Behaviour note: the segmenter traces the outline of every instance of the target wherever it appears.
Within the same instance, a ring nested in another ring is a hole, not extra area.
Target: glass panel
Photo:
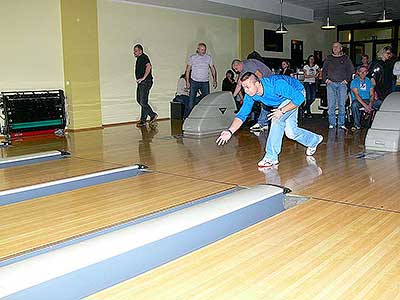
[[[371,43],[365,43],[365,48],[364,53],[368,55],[369,57],[369,63],[371,63],[374,58],[373,51],[373,44]]]
[[[365,44],[359,44],[355,45],[355,65],[361,65],[361,57],[364,53],[365,49]]]
[[[389,28],[376,28],[366,29],[354,30],[354,40],[357,41],[368,41],[380,39],[391,39],[392,37],[392,27],[387,27]]]
[[[349,56],[350,56],[350,44],[342,44],[343,48],[343,53]]]
[[[351,31],[349,30],[345,31],[339,31],[339,41],[342,42],[350,42],[351,38]]]

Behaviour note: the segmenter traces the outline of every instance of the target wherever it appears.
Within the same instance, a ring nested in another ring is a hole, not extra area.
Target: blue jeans
[[[347,85],[339,82],[334,82],[327,84],[327,88],[328,110],[328,116],[329,124],[336,127],[336,106],[338,106],[338,123],[337,121],[339,127],[345,125],[345,106],[347,94]]]
[[[361,113],[359,109],[363,107],[361,103],[357,100],[353,100],[351,108],[352,110],[352,114],[354,122],[354,126],[360,128],[361,126]],[[381,100],[375,100],[372,108],[377,111],[380,107],[383,101]],[[362,100],[366,103],[369,104],[370,100],[368,99]]]
[[[268,115],[270,112],[265,105],[261,103],[261,109],[260,113],[258,117],[257,123],[261,125],[261,126],[265,126],[269,123],[268,119]]]
[[[311,116],[311,106],[314,101],[315,101],[316,93],[316,83],[309,83],[305,82],[304,85],[306,93],[306,100],[305,109],[306,113],[310,114]]]
[[[294,140],[307,147],[313,147],[317,146],[319,139],[319,135],[304,129],[298,127],[297,120],[298,122],[298,108],[287,112],[278,120],[273,119],[271,125],[267,141],[265,158],[272,161],[278,160],[278,157],[281,151],[283,137],[284,133],[289,138]],[[278,107],[282,107],[291,101],[286,100]]]
[[[200,82],[190,79],[190,87],[189,102],[187,106],[185,108],[185,116],[189,116],[189,115],[193,108],[203,97],[207,96],[210,92],[209,86],[209,82]],[[197,98],[196,97],[199,90],[200,90],[201,94],[201,96]]]

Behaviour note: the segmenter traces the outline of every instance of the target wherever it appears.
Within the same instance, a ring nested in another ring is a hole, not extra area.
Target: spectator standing
[[[148,116],[150,116],[149,125],[155,122],[158,116],[153,110],[149,104],[149,96],[150,90],[153,84],[152,67],[149,57],[143,53],[143,46],[139,44],[136,44],[133,49],[133,54],[136,59],[135,70],[135,74],[137,85],[137,101],[141,107],[141,112],[140,121],[136,125],[137,127],[141,127],[146,125],[146,121]]]
[[[305,65],[303,69],[304,73],[304,85],[306,93],[306,102],[305,107],[306,117],[312,118],[311,110],[311,106],[314,101],[315,101],[316,93],[316,78],[318,78],[319,74],[319,66],[315,64],[315,60],[313,55],[310,55],[307,60],[307,64]]]
[[[212,57],[206,53],[207,48],[205,43],[198,43],[197,53],[190,56],[187,64],[186,71],[186,87],[190,88],[189,97],[189,112],[193,109],[198,91],[201,93],[201,98],[205,97],[210,93],[209,80],[209,70],[211,70],[213,80],[213,84],[214,90],[217,86],[217,74],[216,69],[213,63]]]
[[[326,83],[327,87],[328,113],[329,127],[331,129],[336,127],[336,104],[339,110],[337,124],[338,127],[346,130],[345,123],[345,108],[348,88],[347,85],[351,80],[354,73],[354,67],[348,56],[344,54],[342,46],[339,42],[332,43],[332,54],[325,59],[323,66],[323,81]]]
[[[383,101],[393,90],[393,83],[395,79],[393,72],[393,68],[395,61],[393,58],[393,52],[391,46],[386,46],[379,51],[378,55],[378,59],[372,63],[369,72],[368,77],[372,78],[375,82],[376,98]]]

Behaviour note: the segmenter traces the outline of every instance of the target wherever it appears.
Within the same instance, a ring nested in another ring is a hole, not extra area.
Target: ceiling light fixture
[[[330,24],[330,9],[329,0],[328,1],[328,15],[326,20],[326,24],[322,26],[321,25],[321,29],[326,30],[331,30],[336,28],[336,26],[332,24]]]
[[[392,19],[388,18],[386,18],[385,2],[385,0],[383,0],[383,10],[382,19],[377,20],[378,23],[385,23],[392,22]]]
[[[288,31],[286,27],[284,26],[283,21],[282,8],[283,4],[283,0],[280,0],[280,24],[278,28],[276,29],[276,33],[280,34],[284,34],[288,33]]]

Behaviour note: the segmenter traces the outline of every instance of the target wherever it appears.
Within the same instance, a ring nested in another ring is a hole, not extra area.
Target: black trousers
[[[153,80],[145,80],[143,81],[137,85],[137,101],[138,103],[141,107],[141,114],[140,121],[144,123],[149,115],[152,119],[156,114],[148,103],[150,90],[153,84]]]

